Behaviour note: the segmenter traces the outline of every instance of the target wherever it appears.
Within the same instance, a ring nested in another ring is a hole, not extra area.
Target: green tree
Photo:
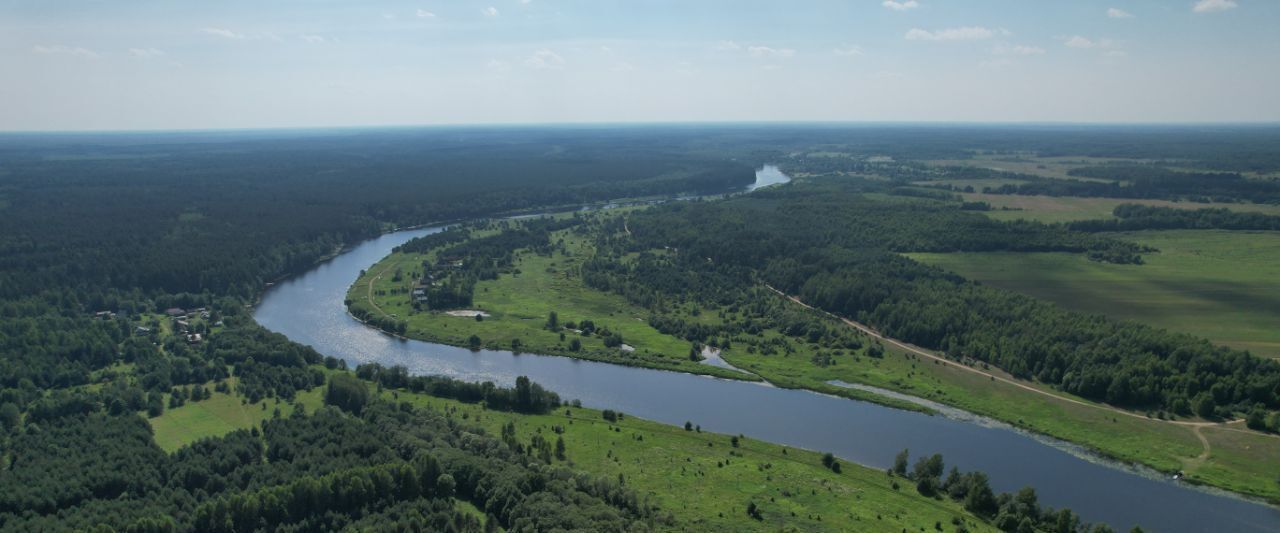
[[[436,494],[443,498],[453,497],[455,493],[457,484],[454,477],[448,473],[444,473],[438,477],[435,484],[436,488]]]
[[[570,351],[577,352],[581,350],[582,346],[581,341],[577,338],[575,338],[570,341],[569,346]]]
[[[554,331],[559,329],[560,326],[557,312],[551,311],[548,316],[546,323],[547,329]]]
[[[326,404],[333,405],[355,414],[360,414],[369,400],[369,392],[365,383],[354,376],[345,373],[333,375],[329,380],[328,386],[325,397]]]
[[[906,477],[909,457],[909,449],[904,449],[896,455],[893,463],[892,472],[900,476]]]
[[[7,430],[18,427],[20,420],[20,412],[16,404],[9,402],[0,405],[0,430]]]
[[[1206,392],[1198,394],[1193,402],[1193,408],[1197,416],[1208,419],[1215,417],[1216,409],[1216,403],[1212,395]]]

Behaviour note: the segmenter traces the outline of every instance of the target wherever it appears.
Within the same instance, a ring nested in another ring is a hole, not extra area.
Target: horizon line
[[[0,129],[0,135],[63,135],[86,134],[159,134],[200,133],[302,132],[377,130],[445,129],[450,128],[512,128],[636,127],[757,126],[993,126],[997,127],[1034,126],[1087,127],[1190,127],[1217,126],[1240,127],[1280,127],[1280,120],[1241,121],[1237,120],[1211,121],[1120,121],[1112,122],[1045,120],[1011,121],[978,121],[854,120],[725,120],[721,121],[575,121],[553,122],[455,122],[449,123],[270,126],[162,128],[110,129],[18,129],[12,130]]]

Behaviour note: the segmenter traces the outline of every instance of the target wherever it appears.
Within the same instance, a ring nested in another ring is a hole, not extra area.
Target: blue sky
[[[1269,0],[1046,0],[616,1],[612,0],[352,1],[0,0],[0,130],[164,129],[494,123],[724,121],[1198,122],[1202,121],[1280,121],[1280,2]]]

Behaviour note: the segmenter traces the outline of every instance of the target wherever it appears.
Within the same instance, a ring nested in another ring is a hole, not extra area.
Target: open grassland
[[[166,409],[162,415],[149,419],[157,444],[167,452],[172,452],[199,439],[224,435],[234,430],[260,426],[262,422],[273,417],[277,408],[282,416],[288,416],[293,412],[295,403],[302,405],[310,412],[322,404],[323,387],[317,387],[309,391],[300,391],[294,402],[285,402],[271,397],[254,404],[244,403],[243,397],[235,393],[213,392],[211,398],[197,402],[189,401],[181,407]],[[228,380],[234,392],[235,386],[235,377]]]
[[[820,454],[741,437],[735,448],[730,436],[692,431],[628,416],[613,424],[603,419],[599,410],[570,407],[548,415],[524,415],[486,410],[479,406],[404,392],[384,391],[384,398],[394,394],[395,399],[447,412],[499,435],[504,424],[515,423],[517,439],[526,443],[536,432],[553,442],[558,436],[564,438],[567,460],[573,468],[620,480],[675,516],[678,531],[759,531],[784,529],[790,531],[933,531],[936,523],[948,530],[955,528],[952,519],[964,521],[969,531],[992,531],[991,527],[949,501],[921,497],[910,482],[892,478],[882,471],[845,463],[840,474],[823,467]],[[745,511],[749,501],[760,507],[762,520],[751,519]]]
[[[1079,311],[1102,314],[1205,337],[1217,343],[1280,359],[1280,290],[1276,290],[1280,274],[1280,232],[1179,230],[1123,233],[1116,236],[1161,250],[1145,256],[1145,265],[1116,265],[1090,261],[1078,254],[1052,253],[988,253],[910,254],[914,259],[959,273],[969,279],[1042,298]]]
[[[1117,205],[1129,203],[1191,210],[1209,208],[1225,208],[1235,211],[1280,215],[1280,206],[1263,204],[1237,203],[1201,203],[1160,200],[1105,198],[1064,197],[970,193],[960,193],[967,202],[987,202],[994,210],[985,212],[990,217],[999,220],[1029,220],[1049,223],[1082,220],[1114,219],[1113,211]]]
[[[1112,162],[1126,162],[1131,160],[1087,157],[1040,157],[1029,154],[1023,155],[983,154],[967,159],[931,160],[926,163],[935,166],[965,166],[992,170],[1014,174],[1024,174],[1053,179],[1071,179],[1087,181],[1107,181],[1092,178],[1072,176],[1067,173],[1070,169]]]
[[[347,297],[354,306],[360,306],[408,322],[405,336],[459,346],[468,346],[471,335],[478,336],[485,347],[512,350],[515,341],[519,351],[577,357],[614,363],[707,374],[736,379],[758,380],[755,376],[699,363],[689,360],[690,343],[658,332],[646,322],[647,311],[631,304],[622,297],[589,289],[571,274],[590,250],[582,240],[565,234],[566,252],[543,256],[526,251],[517,252],[516,273],[499,275],[498,279],[477,282],[471,308],[490,315],[479,321],[467,316],[455,316],[442,312],[413,310],[407,289],[415,282],[408,274],[400,281],[394,281],[391,273],[400,268],[405,273],[421,271],[421,262],[428,257],[421,254],[394,254],[375,265],[352,286]],[[556,312],[560,323],[592,321],[598,328],[620,333],[624,343],[635,351],[606,347],[603,338],[564,331],[565,339],[561,340],[561,332],[548,329],[546,323],[551,312]],[[575,339],[582,345],[578,351],[572,351],[569,344]],[[718,320],[709,314],[701,320]]]
[[[953,529],[953,520],[963,522],[970,531],[994,531],[991,527],[952,502],[919,496],[911,482],[890,477],[881,471],[846,463],[838,474],[821,465],[821,454],[739,437],[736,448],[730,436],[699,432],[625,416],[614,424],[604,420],[599,410],[568,407],[547,415],[528,415],[487,410],[481,406],[402,391],[383,390],[381,398],[445,412],[461,422],[476,425],[496,436],[507,423],[515,424],[517,440],[527,443],[535,433],[553,441],[558,437],[564,438],[567,464],[572,468],[612,479],[620,479],[675,516],[675,531],[770,531],[786,525],[796,531],[872,531],[931,530],[936,522]],[[243,404],[239,395],[216,393],[211,399],[174,408],[151,420],[158,444],[169,453],[196,440],[258,426],[279,408],[282,416],[288,416],[294,405],[269,399],[257,404]],[[323,386],[300,394],[296,400],[310,412],[322,406]],[[753,519],[745,513],[750,501],[759,506],[763,519]],[[467,502],[458,505],[475,510]]]

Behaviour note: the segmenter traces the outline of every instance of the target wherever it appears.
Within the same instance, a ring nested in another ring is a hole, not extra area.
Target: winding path
[[[847,318],[813,307],[794,296],[788,295],[771,286],[766,284],[768,289],[805,308],[828,315],[874,338],[895,346],[910,353],[956,368],[983,376],[1015,387],[1060,401],[1102,410],[1121,415],[1156,422],[1161,422],[1186,427],[1196,436],[1203,446],[1203,452],[1193,460],[1197,466],[1208,459],[1212,449],[1209,441],[1202,431],[1203,428],[1210,427],[1224,430],[1276,438],[1280,436],[1229,427],[1229,425],[1240,423],[1240,419],[1223,422],[1198,422],[1157,419],[1108,405],[1084,401],[1050,392],[1013,379],[1008,378],[965,365],[936,355],[925,349],[888,337],[865,325]]]

